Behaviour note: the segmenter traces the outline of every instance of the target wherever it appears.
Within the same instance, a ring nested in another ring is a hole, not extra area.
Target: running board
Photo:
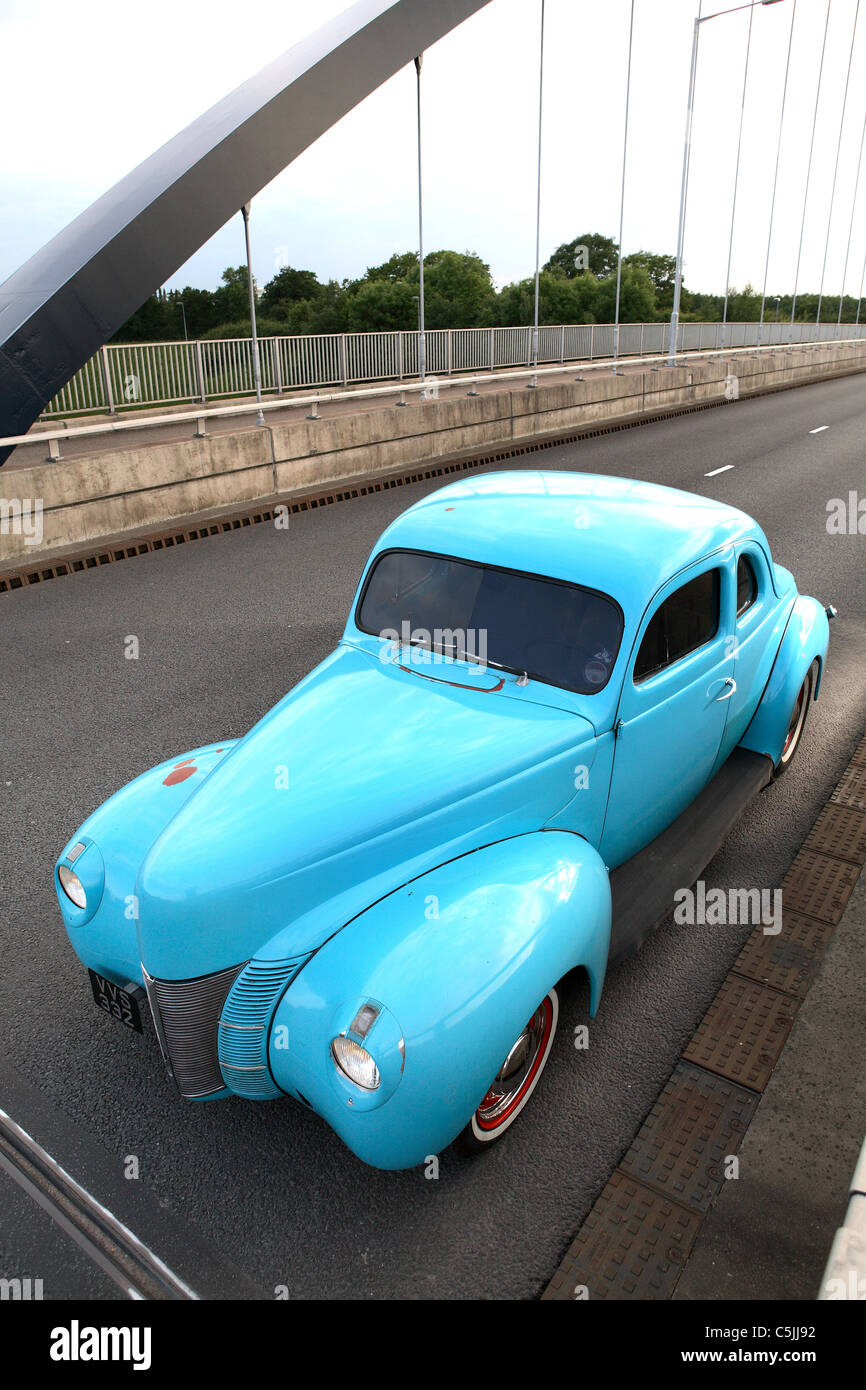
[[[649,845],[609,874],[612,897],[612,922],[609,966],[637,950],[654,930],[673,910],[676,890],[691,887],[722,844],[746,806],[771,780],[774,765],[769,757],[738,747],[702,792],[676,820]]]

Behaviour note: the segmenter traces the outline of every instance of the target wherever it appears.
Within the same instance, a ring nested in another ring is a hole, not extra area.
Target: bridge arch
[[[263,187],[350,110],[414,58],[491,1],[487,0],[360,0],[235,89],[134,169],[57,235],[0,286],[0,437],[25,433],[66,382],[181,265]],[[10,451],[0,449],[0,466]]]

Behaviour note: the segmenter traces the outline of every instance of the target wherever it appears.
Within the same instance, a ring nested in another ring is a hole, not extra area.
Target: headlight
[[[65,865],[61,865],[58,869],[58,877],[65,893],[76,906],[82,909],[86,909],[87,905],[86,893],[80,879],[72,870]]]
[[[380,1075],[378,1067],[369,1052],[353,1040],[342,1034],[332,1039],[331,1052],[336,1064],[346,1077],[364,1090],[375,1091],[380,1085]]]

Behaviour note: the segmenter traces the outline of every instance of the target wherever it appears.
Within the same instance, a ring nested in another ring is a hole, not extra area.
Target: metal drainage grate
[[[200,1099],[225,1089],[217,1054],[217,1025],[226,997],[243,965],[238,965],[210,975],[182,981],[153,979],[143,970],[149,1002],[166,1064],[182,1096],[191,1099]]]
[[[218,1056],[222,1077],[233,1092],[250,1099],[271,1099],[283,1094],[272,1078],[268,1065],[268,1040],[271,1017],[278,1001],[310,956],[304,956],[288,960],[271,962],[253,960],[241,971],[228,995],[219,1021],[218,1034]]]
[[[626,1299],[659,1300],[670,1299],[701,1223],[701,1215],[645,1186],[619,1170],[615,1170],[542,1296],[542,1300],[621,1300]]]
[[[683,1055],[684,1059],[755,1091],[763,1092],[789,1033],[799,1001],[747,978],[731,973],[725,979]]]

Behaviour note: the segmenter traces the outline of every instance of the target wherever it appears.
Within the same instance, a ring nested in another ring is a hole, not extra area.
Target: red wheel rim
[[[800,690],[791,718],[782,751],[781,761],[785,763],[792,754],[803,728],[808,697],[807,692],[810,688],[810,680],[807,678]]]
[[[475,1122],[480,1130],[489,1133],[501,1128],[509,1121],[533,1087],[545,1059],[553,1025],[553,1006],[549,995],[541,1003],[515,1044],[476,1112]],[[526,1043],[525,1055],[518,1054],[513,1071],[503,1074],[525,1039]]]

